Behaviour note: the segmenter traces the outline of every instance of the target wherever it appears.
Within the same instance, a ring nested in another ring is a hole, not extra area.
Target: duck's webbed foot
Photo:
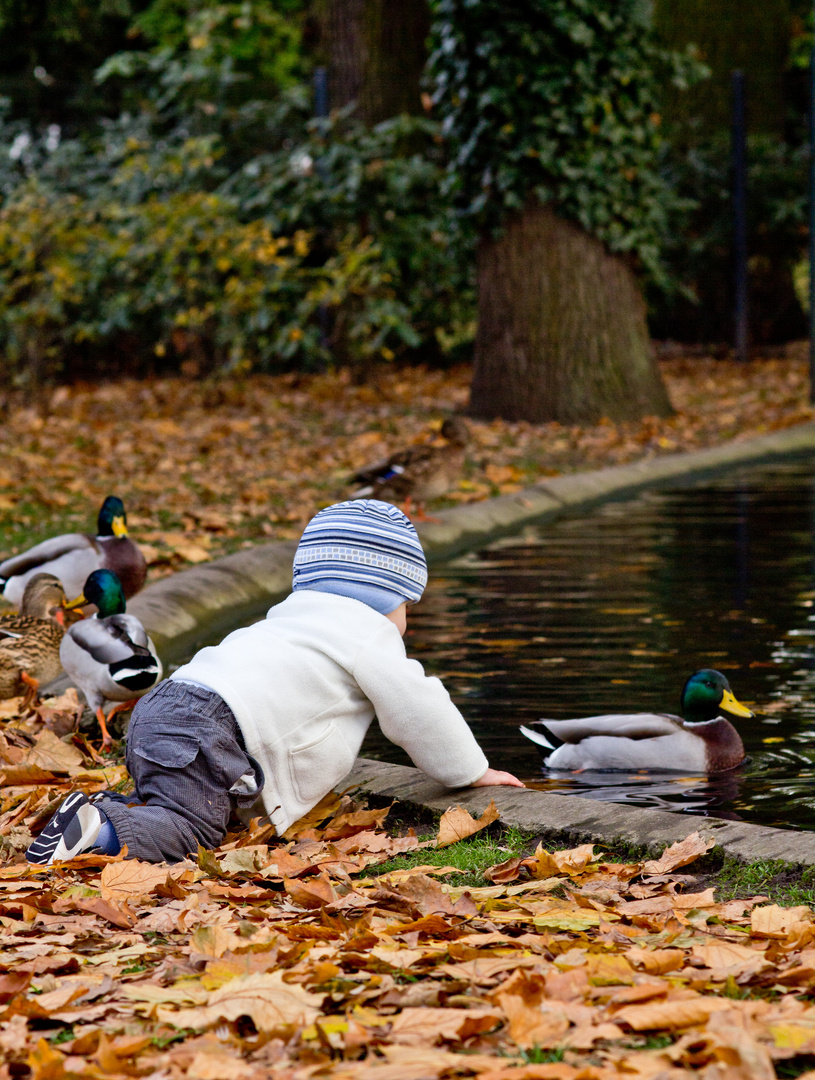
[[[103,735],[102,746],[102,750],[109,749],[112,745],[114,740],[109,731],[107,726],[116,713],[132,709],[138,702],[139,698],[134,698],[123,702],[118,703],[110,710],[106,720],[101,706],[97,711],[97,715]]]
[[[20,678],[26,687],[25,693],[23,697],[22,708],[25,713],[32,708],[37,701],[39,696],[39,681],[31,676],[24,670],[20,674]]]

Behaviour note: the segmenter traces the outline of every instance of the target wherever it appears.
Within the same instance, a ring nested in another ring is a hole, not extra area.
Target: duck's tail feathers
[[[543,750],[553,750],[556,748],[554,744],[548,740],[545,734],[540,730],[534,730],[530,727],[521,724],[520,729],[521,733]]]
[[[153,686],[160,674],[160,668],[155,658],[149,652],[146,656],[134,655],[109,666],[110,675],[116,683],[131,691],[146,690]]]
[[[349,498],[352,500],[370,498],[374,493],[374,485],[368,485],[358,489],[350,494]]]

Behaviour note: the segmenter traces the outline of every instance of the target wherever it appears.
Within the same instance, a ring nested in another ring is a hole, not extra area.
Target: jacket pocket
[[[334,723],[330,723],[324,732],[313,740],[289,750],[289,769],[293,789],[301,803],[310,807],[315,804],[351,770],[356,757],[351,751]]]
[[[198,754],[201,747],[198,738],[187,734],[181,735],[175,734],[171,736],[154,736],[148,740],[141,740],[132,747],[132,752],[145,759],[164,768],[181,769],[192,763]]]

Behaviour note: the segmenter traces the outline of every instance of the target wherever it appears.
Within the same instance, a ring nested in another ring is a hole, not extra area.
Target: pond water
[[[540,789],[604,800],[743,819],[762,824],[815,828],[815,461],[815,457],[734,471],[703,482],[651,491],[515,535],[433,569],[425,598],[410,612],[407,651],[442,679],[470,722],[493,767],[508,769]],[[737,772],[710,779],[669,774],[581,773],[576,775],[546,771],[535,748],[518,731],[519,724],[542,717],[563,718],[626,711],[679,711],[678,699],[686,677],[701,666],[725,672],[738,699],[755,710],[756,719],[737,722],[750,760]],[[362,752],[386,761],[410,762],[373,728]]]
[[[815,829],[815,460],[814,456],[769,465],[745,467],[711,479],[654,490],[521,532],[431,569],[430,583],[421,603],[411,610],[406,641],[408,654],[421,660],[429,673],[441,676],[495,767],[509,770],[541,790],[788,827]],[[756,712],[755,719],[737,721],[749,758],[744,767],[715,778],[666,773],[566,773],[546,771],[535,747],[521,735],[518,725],[541,717],[564,718],[628,711],[679,712],[679,695],[687,676],[700,667],[714,667],[726,673],[737,698]],[[406,765],[411,761],[373,726],[362,749],[364,755]]]

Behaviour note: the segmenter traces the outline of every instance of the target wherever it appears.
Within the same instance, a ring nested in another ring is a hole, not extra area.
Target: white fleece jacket
[[[359,600],[313,591],[298,591],[270,609],[265,620],[229,634],[219,645],[202,649],[170,678],[196,682],[213,690],[227,702],[236,717],[248,751],[264,769],[263,807],[280,835],[347,775],[357,756],[365,734],[375,715],[385,736],[406,751],[417,766],[430,777],[449,788],[467,786],[483,776],[489,765],[467,724],[439,679],[426,676],[420,663],[407,658],[401,636],[394,624]]]

